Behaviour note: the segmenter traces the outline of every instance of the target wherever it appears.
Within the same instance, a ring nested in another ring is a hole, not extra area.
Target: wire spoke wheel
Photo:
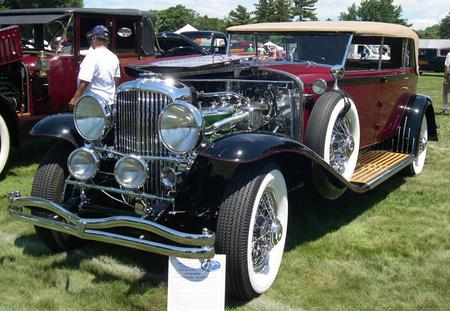
[[[271,287],[276,278],[282,260],[287,231],[288,219],[288,203],[286,183],[283,174],[277,165],[269,162],[263,165],[244,167],[235,172],[227,187],[223,201],[220,206],[216,234],[216,253],[227,255],[227,290],[229,295],[239,299],[249,299],[265,292]]]
[[[352,134],[350,121],[345,115],[338,117],[332,131],[330,143],[330,165],[341,174],[345,172],[348,162],[354,150],[355,145],[353,136]]]
[[[252,248],[252,254],[253,270],[258,273],[264,271],[267,267],[270,256],[270,252],[280,240],[282,232],[282,226],[280,222],[276,217],[275,212],[276,204],[272,194],[266,191],[263,194],[256,213],[255,226],[253,231]]]

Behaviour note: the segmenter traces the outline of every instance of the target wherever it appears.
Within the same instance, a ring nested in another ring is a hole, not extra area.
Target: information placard
[[[224,310],[225,300],[225,279],[226,259],[225,255],[217,255],[212,259],[208,260],[188,259],[173,257],[169,257],[168,284],[168,298],[167,311],[195,310],[198,311],[202,310],[215,311]]]

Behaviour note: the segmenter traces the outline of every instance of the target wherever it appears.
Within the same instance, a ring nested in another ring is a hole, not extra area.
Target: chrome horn
[[[345,74],[345,70],[343,66],[341,65],[333,65],[331,69],[331,75],[335,80],[334,86],[333,89],[335,90],[339,90],[338,81],[339,80],[343,79],[343,78]]]

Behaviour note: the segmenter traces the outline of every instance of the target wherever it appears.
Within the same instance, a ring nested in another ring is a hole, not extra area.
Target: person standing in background
[[[91,92],[102,97],[111,105],[113,103],[116,87],[120,78],[120,69],[118,57],[108,49],[109,37],[109,32],[106,27],[102,25],[98,25],[88,32],[87,37],[90,42],[91,49],[87,54],[80,65],[80,70],[78,76],[78,87],[74,95],[69,104],[69,107],[72,111],[79,98],[88,92]]]
[[[444,115],[448,115],[448,94],[450,90],[450,52],[448,52],[447,57],[446,55],[444,74],[443,89],[443,113]]]

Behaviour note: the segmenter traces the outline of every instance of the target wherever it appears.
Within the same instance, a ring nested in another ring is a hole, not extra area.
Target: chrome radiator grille
[[[132,154],[146,156],[169,156],[169,151],[164,147],[159,138],[157,121],[159,115],[164,108],[172,102],[171,97],[163,93],[144,90],[125,90],[117,93],[116,102],[116,117],[115,146],[116,150],[125,154]],[[144,190],[161,196],[160,173],[161,167],[167,164],[160,161],[151,161],[149,164],[150,171],[149,180]]]
[[[117,94],[116,133],[116,149],[126,154],[132,154],[150,156],[167,156],[168,152],[159,140],[157,124],[159,113],[168,105],[172,102],[171,98],[164,94],[150,91],[130,90],[126,90]]]

